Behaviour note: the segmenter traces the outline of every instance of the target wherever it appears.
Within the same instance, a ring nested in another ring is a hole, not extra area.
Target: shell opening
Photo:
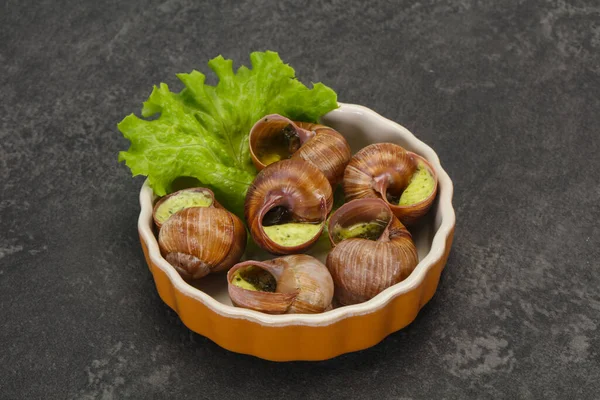
[[[373,221],[363,222],[346,227],[343,227],[339,224],[335,226],[334,233],[336,236],[336,242],[352,238],[359,238],[377,241],[380,238],[387,225],[387,222],[383,220],[377,220]]]
[[[382,200],[376,199],[363,199],[361,200],[355,200],[342,206],[332,217],[330,221],[330,237],[333,243],[336,244],[346,239],[359,238],[376,241],[381,239],[391,222],[393,215],[390,209]]]
[[[385,173],[375,178],[375,188],[389,204],[399,206],[409,206],[423,201],[428,198],[435,189],[435,180],[433,175],[423,163],[419,162],[415,168],[406,178],[397,174],[393,174]]]
[[[157,205],[154,215],[155,220],[159,223],[162,224],[174,214],[184,209],[192,207],[210,207],[213,203],[213,197],[208,193],[203,191],[191,190],[182,190],[175,193],[171,196],[166,197],[161,203]]]
[[[277,282],[274,276],[266,270],[258,266],[251,265],[247,267],[238,269],[234,274],[231,280],[232,285],[248,290],[264,292],[275,292],[277,286]]]
[[[256,156],[263,165],[268,165],[281,160],[291,158],[292,154],[296,152],[301,147],[301,140],[294,126],[290,123],[287,123],[282,127],[278,125],[273,126],[272,130],[269,134],[265,136],[263,140],[258,141],[256,148]]]
[[[413,174],[407,186],[403,191],[401,195],[396,202],[391,204],[397,204],[401,206],[416,204],[428,198],[435,189],[435,180],[433,176],[423,163],[419,163],[417,169]]]
[[[389,187],[386,192],[386,200],[391,204],[398,204],[402,195],[403,191],[402,189],[392,188],[394,187]]]
[[[403,192],[408,185],[413,174],[410,170],[403,169],[402,171],[392,170],[386,171],[374,177],[374,188],[380,195],[383,198],[390,204],[398,204],[400,198]]]
[[[263,218],[262,223],[263,227],[268,226],[276,225],[291,222],[292,220],[292,215],[289,210],[289,209],[284,206],[279,205],[272,208],[266,212]]]

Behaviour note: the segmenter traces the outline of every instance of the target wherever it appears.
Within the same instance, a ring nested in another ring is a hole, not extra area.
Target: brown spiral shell
[[[385,201],[402,223],[409,226],[413,224],[426,214],[431,207],[436,196],[438,187],[437,173],[428,161],[415,153],[409,152],[400,146],[390,143],[377,143],[365,147],[354,155],[345,170],[343,181],[343,189],[347,200],[366,198],[379,198]],[[407,205],[391,204],[388,199],[388,193],[401,193],[408,185],[412,176],[416,171],[420,162],[435,180],[435,185],[431,194],[426,198],[418,203]]]
[[[211,207],[194,207],[184,209],[172,215],[162,226],[159,233],[158,242],[162,254],[169,263],[174,266],[184,279],[198,279],[211,273],[227,270],[239,261],[244,252],[246,243],[246,231],[243,223],[238,217],[224,209]]]
[[[294,121],[277,114],[271,114],[260,119],[252,128],[249,137],[249,144],[251,156],[255,167],[260,171],[266,166],[260,159],[256,150],[261,142],[271,140],[282,132],[284,128],[288,127],[293,130],[299,139],[299,147],[291,154],[292,159],[302,159],[313,164],[322,171],[332,186],[340,182],[343,176],[345,168],[351,157],[351,150],[345,138],[338,132],[332,128],[323,125],[305,122]]]
[[[260,247],[274,254],[292,254],[300,252],[312,245],[318,238],[324,226],[319,231],[312,239],[301,245],[290,247],[286,247],[272,241],[263,230],[263,219],[266,213],[276,207],[283,207],[290,212],[295,222],[305,222],[324,223],[333,205],[333,195],[331,187],[328,181],[320,170],[312,164],[300,159],[291,159],[277,162],[268,166],[259,172],[248,190],[245,201],[245,216],[251,236]]]
[[[299,254],[281,257],[266,261],[245,261],[234,266],[228,271],[228,291],[234,305],[271,314],[312,313],[319,313],[330,309],[334,291],[334,286],[332,278],[326,267],[318,260],[308,255]],[[265,292],[248,290],[231,284],[235,271],[249,266],[255,266],[266,270],[275,277],[277,284],[275,292]]]
[[[333,248],[327,257],[326,264],[332,276],[335,286],[335,297],[340,305],[348,305],[360,303],[370,299],[389,287],[405,279],[414,269],[418,262],[418,256],[411,234],[394,215],[386,203],[380,199],[372,198],[364,198],[351,201],[342,206],[332,215],[328,226],[330,238]],[[359,222],[367,222],[375,220],[387,220],[387,225],[378,239],[374,240],[359,238],[352,238],[340,241],[334,237],[335,225],[349,226]]]

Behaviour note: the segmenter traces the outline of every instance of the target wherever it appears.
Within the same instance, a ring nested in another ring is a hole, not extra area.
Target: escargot
[[[332,277],[326,267],[318,260],[308,255],[299,254],[281,257],[266,261],[245,261],[234,266],[228,271],[227,277],[229,294],[233,304],[239,307],[247,308],[271,314],[298,313],[319,313],[331,308],[334,289]]]
[[[216,200],[214,194],[210,189],[202,187],[194,187],[177,191],[161,198],[157,201],[153,209],[153,219],[156,226],[160,229],[164,222],[174,214],[186,208],[193,207],[212,207],[223,208]]]
[[[359,303],[369,300],[387,288],[405,279],[411,273],[418,263],[418,256],[411,234],[395,216],[388,205],[382,199],[364,198],[348,202],[334,212],[330,218],[328,226],[329,239],[333,247],[326,260],[326,265],[331,274],[335,284],[335,298],[341,306]]]
[[[365,147],[354,155],[345,170],[343,181],[343,189],[347,200],[366,198],[380,198],[387,202],[392,211],[404,225],[412,225],[428,212],[436,196],[438,185],[435,171],[429,162],[420,156],[392,143],[377,143]]]
[[[333,196],[331,187],[328,181],[320,170],[312,164],[300,159],[281,161],[270,165],[260,171],[249,188],[245,200],[245,216],[251,236],[260,247],[274,254],[292,254],[300,252],[306,249],[316,241],[324,228],[324,224],[333,204]]]
[[[340,182],[345,168],[351,157],[351,150],[345,138],[338,132],[332,128],[323,125],[304,122],[294,121],[277,114],[272,114],[259,119],[249,133],[249,144],[251,157],[256,168],[260,171],[266,166],[275,162],[286,159],[302,159],[313,164],[322,171],[332,186]]]
[[[160,229],[158,239],[159,247],[163,256],[180,274],[184,279],[196,279],[201,278],[211,273],[227,270],[239,261],[245,250],[247,236],[243,222],[236,216],[223,208],[209,207],[190,207],[177,212],[167,219]]]

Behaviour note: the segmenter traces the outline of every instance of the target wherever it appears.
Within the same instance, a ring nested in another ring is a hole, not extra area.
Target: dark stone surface
[[[600,202],[600,8],[595,1],[496,1],[492,0],[283,2],[115,1],[54,1],[22,2],[12,0],[0,5],[0,313],[0,398],[221,398],[241,396],[323,398],[597,398],[600,387],[600,274],[599,270]],[[455,184],[455,204],[458,222],[454,246],[438,291],[413,324],[370,349],[323,362],[277,364],[225,351],[205,338],[190,332],[157,296],[137,239],[138,190],[144,178],[132,179],[128,169],[116,161],[117,152],[129,146],[115,126],[126,114],[139,111],[153,84],[163,81],[177,87],[175,73],[205,68],[206,60],[220,54],[247,64],[250,50],[277,50],[304,82],[321,81],[337,90],[340,101],[363,104],[404,125],[436,150]]]

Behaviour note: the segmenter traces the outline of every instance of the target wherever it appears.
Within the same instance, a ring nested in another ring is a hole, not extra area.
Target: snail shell
[[[335,283],[335,297],[341,306],[359,303],[369,300],[387,288],[405,279],[414,269],[418,262],[418,255],[410,233],[394,215],[386,203],[380,199],[366,198],[351,201],[343,205],[332,215],[328,226],[330,242],[334,247],[327,257],[326,264]]]
[[[330,309],[334,291],[334,287],[332,278],[326,267],[318,260],[308,255],[301,254],[281,257],[266,261],[247,261],[237,264],[229,270],[227,277],[229,294],[234,305],[272,314],[297,313],[319,313]],[[240,280],[240,274],[248,267],[258,268],[270,274],[274,280],[275,285],[271,286],[270,291],[249,290],[234,284],[234,280]]]
[[[185,208],[194,207],[210,207],[223,208],[216,200],[214,194],[210,189],[201,187],[196,187],[179,190],[159,199],[156,203],[153,209],[153,219],[156,226],[160,229],[164,222],[172,215]]]
[[[338,132],[332,128],[323,125],[304,122],[293,121],[278,114],[271,114],[260,119],[252,128],[249,137],[249,144],[251,156],[255,167],[260,171],[268,165],[279,160],[289,158],[296,159],[300,158],[313,164],[322,171],[332,186],[340,182],[343,176],[345,168],[351,157],[351,150],[345,138]]]
[[[428,212],[436,196],[438,187],[437,180],[437,174],[429,162],[419,155],[407,151],[400,146],[390,143],[377,143],[365,147],[355,154],[346,168],[343,180],[343,189],[347,200],[366,198],[382,198],[404,225],[412,225]],[[397,200],[410,184],[413,176],[423,167],[434,181],[432,190],[425,198],[413,204],[399,205]]]
[[[245,200],[245,216],[251,236],[260,247],[274,254],[292,254],[300,252],[312,245],[319,237],[324,227],[325,222],[333,204],[333,193],[329,183],[321,171],[312,164],[300,159],[285,160],[269,165],[258,174],[249,188]],[[316,224],[320,226],[312,237],[297,245],[287,246],[276,242],[269,237],[264,229],[267,223],[275,226],[283,222],[291,222]],[[273,215],[281,210],[283,216],[278,220],[267,222]]]
[[[162,226],[159,232],[158,242],[162,254],[169,263],[174,266],[184,279],[199,279],[211,273],[227,270],[239,261],[245,249],[246,241],[246,231],[243,223],[238,217],[224,209],[211,207],[194,207],[184,209],[172,215]]]

